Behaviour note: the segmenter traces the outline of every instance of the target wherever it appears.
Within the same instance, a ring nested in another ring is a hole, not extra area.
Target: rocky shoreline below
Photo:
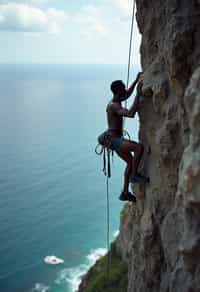
[[[113,291],[118,292],[123,292],[127,290],[128,276],[128,267],[127,263],[122,260],[121,256],[117,253],[116,246],[116,242],[113,242],[110,251],[106,255],[102,257],[96,262],[94,266],[90,268],[88,272],[83,276],[82,281],[77,292],[109,292]],[[109,256],[109,271],[107,268],[108,258]]]

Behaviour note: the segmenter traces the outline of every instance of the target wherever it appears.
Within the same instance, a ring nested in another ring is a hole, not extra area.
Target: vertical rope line
[[[129,47],[128,62],[127,78],[127,84],[126,82],[127,89],[129,84],[130,70],[130,66],[132,51],[132,47],[133,31],[134,24],[135,8],[136,0],[133,0],[132,16],[131,24],[130,39]]]
[[[134,20],[135,12],[136,0],[133,0],[132,15],[131,25],[130,36],[129,49],[128,58],[128,62],[127,77],[126,88],[128,89],[129,84],[130,72],[131,55],[132,53],[132,44],[133,34]],[[123,130],[125,127],[125,118],[123,118]],[[125,102],[125,108],[127,108],[127,99]]]
[[[107,248],[108,252],[107,257],[107,277],[109,280],[110,264],[110,255],[109,251],[110,245],[110,211],[109,192],[109,176],[107,172],[107,178],[106,182],[107,188]],[[133,29],[134,24],[135,8],[136,4],[136,0],[133,0],[132,19],[131,23],[130,40],[129,46],[128,65],[127,80],[126,87],[128,88],[129,83],[130,71],[131,56],[132,50]],[[123,128],[124,130],[125,123],[125,119],[123,119]],[[127,101],[125,101],[125,107],[127,107]]]
[[[110,211],[109,204],[110,206],[109,199],[109,178],[107,174],[107,184],[106,182],[107,186],[107,248],[108,252],[107,257],[107,276],[109,280],[109,274],[110,270],[109,272],[110,262],[110,255],[109,251],[110,245],[110,235],[109,237],[110,229],[110,219],[109,221],[110,215]]]

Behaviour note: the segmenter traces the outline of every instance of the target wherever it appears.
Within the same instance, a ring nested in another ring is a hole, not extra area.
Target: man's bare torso
[[[116,102],[110,101],[112,102],[109,102],[106,109],[107,115],[108,128],[109,134],[111,134],[113,136],[122,136],[123,134],[123,117],[118,115],[115,111],[114,109]],[[121,106],[121,103],[117,103],[119,105]]]

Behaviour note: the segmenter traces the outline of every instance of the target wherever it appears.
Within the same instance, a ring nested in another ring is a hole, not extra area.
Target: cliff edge
[[[200,150],[200,1],[174,0],[161,1],[137,0],[137,22],[142,35],[141,54],[141,60],[143,71],[145,72],[144,97],[139,113],[140,119],[140,127],[139,138],[146,148],[150,147],[151,153],[146,155],[141,166],[142,170],[150,176],[151,183],[143,189],[137,189],[139,200],[136,207],[126,206],[128,214],[129,232],[121,224],[121,232],[118,239],[118,246],[122,251],[126,250],[129,264],[128,281],[128,292],[167,292],[171,291],[184,292],[200,291]]]

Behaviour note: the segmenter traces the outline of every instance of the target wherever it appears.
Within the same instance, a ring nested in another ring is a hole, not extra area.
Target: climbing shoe
[[[119,200],[123,201],[127,201],[136,202],[136,196],[130,192],[127,193],[123,192],[122,192],[119,197]]]

